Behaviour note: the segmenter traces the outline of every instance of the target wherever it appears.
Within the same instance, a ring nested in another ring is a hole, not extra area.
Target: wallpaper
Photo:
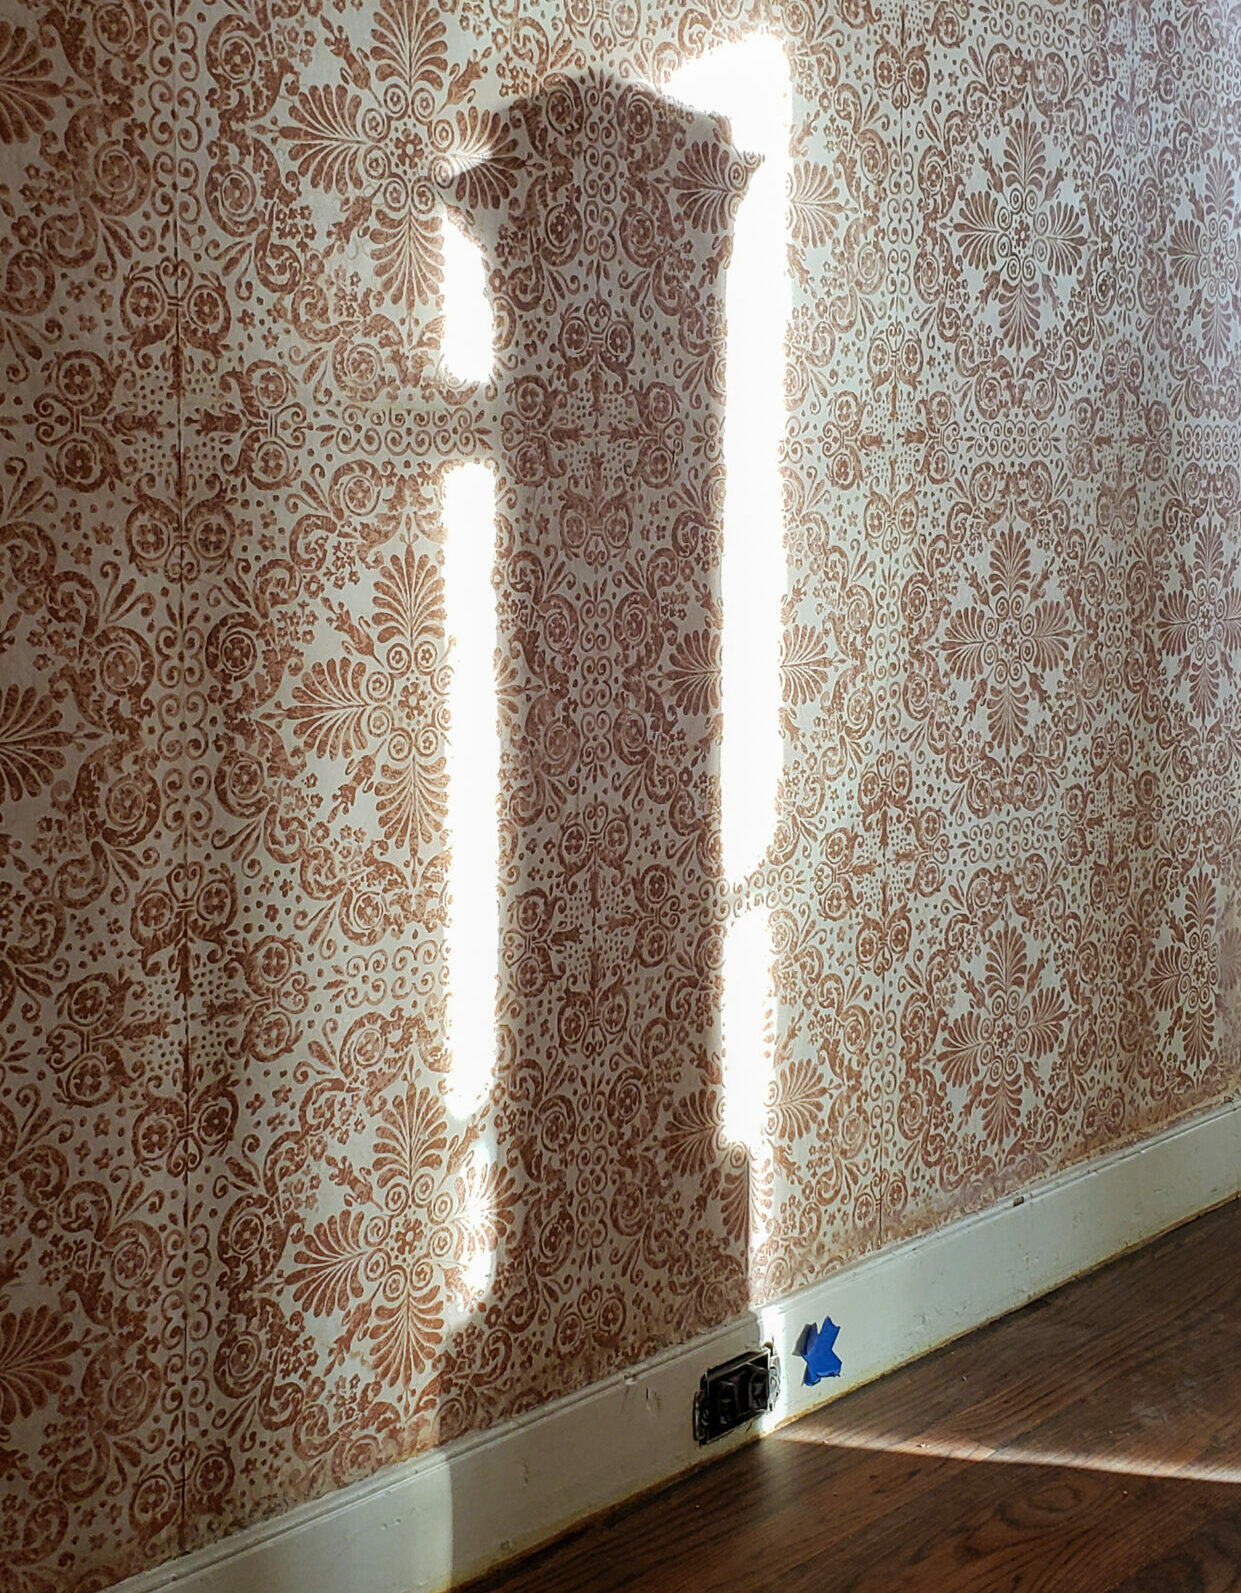
[[[3,0],[0,51],[0,1591],[83,1593],[574,1388],[1237,1089],[1241,924],[1241,7],[1229,0],[308,0]],[[760,151],[684,86],[684,67],[761,36],[788,145]],[[745,507],[762,476],[740,339],[766,313],[778,352],[774,522]],[[729,292],[749,247],[767,248],[763,290]],[[752,856],[729,837],[749,779]],[[777,223],[746,222],[776,180]]]

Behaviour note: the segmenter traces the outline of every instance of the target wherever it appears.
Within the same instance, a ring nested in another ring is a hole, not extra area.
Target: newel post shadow
[[[495,1078],[482,1110],[498,1167],[497,1258],[484,1298],[444,1348],[438,1417],[443,1439],[487,1426],[687,1339],[747,1310],[748,1156],[724,1137],[720,1040],[722,946],[730,905],[720,861],[719,770],[724,289],[734,216],[755,163],[736,153],[722,121],[685,110],[646,85],[597,71],[554,78],[494,121],[486,153],[443,187],[448,213],[484,252],[495,326],[493,374],[484,390],[495,470],[499,875],[499,981]]]

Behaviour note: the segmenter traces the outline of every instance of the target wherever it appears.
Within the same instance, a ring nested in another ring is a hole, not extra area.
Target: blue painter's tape
[[[804,1384],[813,1387],[824,1378],[841,1376],[842,1362],[834,1348],[840,1329],[830,1318],[825,1318],[821,1329],[813,1323],[808,1324],[803,1331],[794,1353],[805,1361]]]

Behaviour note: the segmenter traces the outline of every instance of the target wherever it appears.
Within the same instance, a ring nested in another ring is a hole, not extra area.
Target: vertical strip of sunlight
[[[442,286],[444,309],[443,361],[449,373],[462,382],[486,382],[491,375],[494,332],[492,312],[486,293],[486,270],[482,249],[450,218],[445,218],[443,230],[444,276]]]
[[[764,1153],[763,1121],[772,1062],[775,1010],[773,970],[774,954],[768,908],[758,905],[738,914],[727,927],[723,963],[722,1028],[723,1032],[724,1132],[730,1141],[745,1145],[755,1159]]]
[[[451,1049],[450,1103],[459,1116],[469,1115],[482,1104],[494,1075],[496,987],[499,949],[499,853],[497,803],[499,760],[494,664],[496,609],[492,578],[496,536],[493,476],[484,464],[463,464],[449,471],[444,488],[445,548],[445,606],[451,651],[450,730],[448,745],[449,819],[451,854],[451,903],[446,933],[448,1038]]]
[[[726,471],[721,592],[723,619],[721,654],[723,730],[721,757],[721,838],[724,873],[735,884],[760,865],[773,831],[783,753],[779,723],[781,614],[786,579],[779,453],[785,418],[785,338],[792,297],[786,262],[786,207],[791,119],[791,84],[787,58],[775,37],[760,33],[682,67],[665,85],[672,94],[698,111],[727,116],[737,148],[763,157],[738,211],[725,292],[727,319],[724,459]]]
[[[462,1120],[480,1112],[495,1077],[500,924],[498,803],[501,755],[495,673],[497,609],[493,580],[497,534],[494,478],[482,463],[464,463],[449,471],[444,482],[444,593],[450,667],[447,758],[449,843],[451,850],[450,900],[445,935],[447,1041],[449,1048],[448,1107]],[[449,218],[444,227],[443,356],[448,372],[462,382],[486,383],[493,370],[494,320],[486,292],[486,267],[482,250]],[[464,1318],[478,1309],[491,1283],[497,1262],[491,1175],[494,1149],[489,1131],[475,1144],[465,1173],[467,1246],[462,1273],[459,1306]]]
[[[726,284],[724,459],[726,472],[721,579],[721,685],[723,720],[720,778],[722,863],[727,881],[738,887],[760,866],[773,832],[782,760],[780,654],[786,572],[779,454],[785,419],[784,386],[786,334],[792,299],[787,270],[786,204],[791,124],[791,80],[786,56],[776,38],[758,34],[681,68],[667,83],[668,91],[699,111],[727,116],[736,147],[763,158],[739,208]],[[722,999],[724,1127],[727,1138],[748,1148],[751,1177],[767,1154],[763,1130],[776,1024],[773,946],[768,908],[754,905],[736,916],[726,931]],[[752,1258],[764,1240],[752,1200],[748,1249]]]
[[[463,1311],[468,1314],[480,1306],[493,1280],[497,1257],[495,1247],[491,1244],[494,1208],[490,1174],[493,1164],[492,1150],[485,1142],[474,1146],[464,1172],[464,1182],[467,1193],[464,1215],[467,1240],[461,1273]]]

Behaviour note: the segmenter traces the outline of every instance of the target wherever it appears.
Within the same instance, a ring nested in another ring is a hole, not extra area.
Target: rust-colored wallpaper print
[[[91,1590],[671,1345],[857,1257],[1232,1093],[1237,1085],[1241,774],[1241,6],[1221,0],[1113,4],[871,0],[512,5],[496,0],[8,4],[0,17],[0,1062],[0,1590]],[[785,303],[771,534],[746,532],[743,333],[759,306],[739,288],[764,180],[784,184],[763,299]],[[752,155],[728,103],[686,108],[681,68],[759,36],[780,70],[746,77],[785,141]],[[768,720],[784,761],[754,857],[734,846],[737,726],[758,725],[751,775],[761,793]],[[734,665],[749,622],[782,640],[773,671]]]

